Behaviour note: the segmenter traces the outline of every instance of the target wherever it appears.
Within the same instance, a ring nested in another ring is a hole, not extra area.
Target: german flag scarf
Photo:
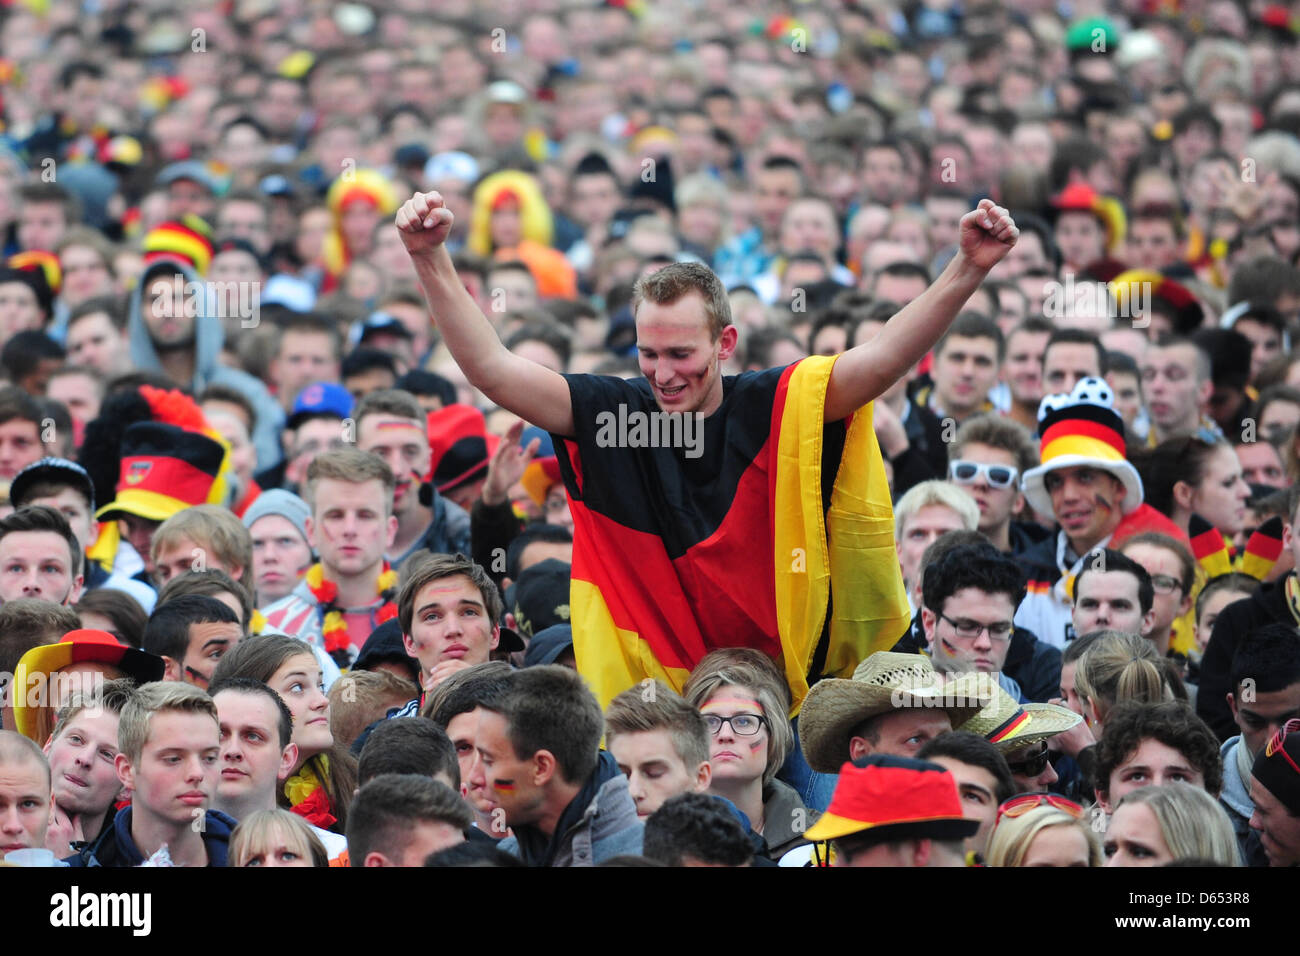
[[[889,648],[908,627],[910,616],[894,547],[892,505],[868,405],[844,422],[824,423],[824,403],[834,357],[811,357],[791,366],[724,379],[724,399],[718,411],[700,421],[694,447],[645,447],[655,428],[629,429],[658,411],[647,382],[569,375],[576,436],[553,436],[575,523],[570,610],[578,667],[604,705],[617,694],[651,677],[680,691],[691,669],[709,650],[748,646],[773,656],[788,678],[796,714],[811,683],[823,676],[849,677],[864,656]]]

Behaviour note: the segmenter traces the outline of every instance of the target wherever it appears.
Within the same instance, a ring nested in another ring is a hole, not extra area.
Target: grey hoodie
[[[1249,794],[1249,782],[1242,780],[1237,764],[1238,757],[1236,751],[1237,747],[1241,745],[1242,737],[1238,735],[1230,738],[1222,744],[1220,752],[1223,765],[1223,783],[1220,795],[1220,801],[1232,822],[1233,828],[1244,858],[1249,859],[1246,850],[1246,842],[1252,832],[1248,824],[1255,808]]]
[[[285,424],[284,413],[263,382],[246,372],[220,364],[219,358],[224,342],[224,333],[220,320],[212,315],[207,295],[199,297],[195,330],[196,338],[195,375],[190,383],[180,383],[197,397],[208,385],[218,384],[234,388],[243,394],[253,404],[257,419],[252,437],[257,457],[257,471],[276,466],[282,458],[280,436]],[[161,361],[141,315],[140,306],[148,280],[154,273],[182,274],[187,284],[202,282],[196,270],[171,260],[164,263],[152,263],[141,275],[130,297],[128,320],[129,349],[132,363],[136,370],[163,372]]]

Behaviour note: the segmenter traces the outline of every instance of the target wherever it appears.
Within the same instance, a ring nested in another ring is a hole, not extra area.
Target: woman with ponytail
[[[1085,717],[1095,736],[1100,739],[1103,735],[1103,726],[1108,715],[1117,704],[1131,700],[1152,703],[1174,699],[1186,700],[1186,692],[1181,682],[1165,660],[1161,658],[1150,641],[1136,634],[1108,631],[1096,640],[1080,660],[1075,673],[1075,686]]]

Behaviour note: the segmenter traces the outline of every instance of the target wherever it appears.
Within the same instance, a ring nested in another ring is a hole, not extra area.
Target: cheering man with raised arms
[[[602,702],[649,676],[678,689],[701,656],[718,647],[750,646],[768,653],[785,671],[797,709],[812,679],[850,675],[863,656],[888,647],[907,626],[908,609],[894,554],[890,497],[867,406],[931,349],[990,270],[1014,244],[1019,231],[1005,210],[986,200],[962,219],[959,252],[932,286],[896,315],[870,343],[837,356],[808,358],[791,366],[723,378],[720,367],[738,345],[724,288],[710,269],[690,262],[670,265],[638,281],[633,303],[642,380],[557,373],[508,351],[464,288],[443,245],[454,220],[437,192],[416,194],[399,209],[395,220],[444,339],[467,379],[491,400],[552,433],[574,521],[571,615],[578,666]],[[699,415],[703,439],[689,447],[648,447],[630,434],[611,438],[598,419],[624,406],[628,421],[659,421],[663,412]]]

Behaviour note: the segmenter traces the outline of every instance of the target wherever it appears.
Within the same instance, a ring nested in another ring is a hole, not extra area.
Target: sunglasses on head
[[[1265,749],[1265,756],[1270,757],[1280,753],[1293,770],[1300,774],[1300,768],[1284,747],[1284,742],[1289,734],[1295,732],[1300,734],[1300,718],[1291,718],[1269,740]]]
[[[1019,817],[1038,807],[1046,805],[1067,813],[1076,819],[1082,819],[1085,811],[1081,805],[1055,794],[1043,792],[1031,792],[1014,797],[1004,802],[998,809],[995,825],[1004,817],[1011,818]]]
[[[955,460],[950,463],[950,474],[953,481],[962,484],[972,484],[981,477],[992,487],[1005,488],[1013,485],[1018,475],[1018,468],[1002,465],[991,465],[962,460]]]

